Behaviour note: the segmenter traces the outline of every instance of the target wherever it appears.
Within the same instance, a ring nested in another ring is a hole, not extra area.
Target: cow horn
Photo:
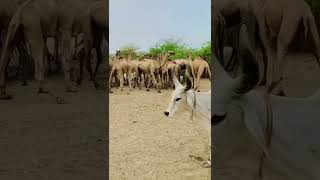
[[[242,74],[240,78],[241,80],[240,87],[238,87],[236,92],[239,94],[243,94],[246,93],[252,89],[256,86],[259,80],[259,70],[256,57],[252,49],[247,31],[247,27],[244,25],[242,25],[240,30],[239,37],[239,54],[242,70],[243,76]]]
[[[182,85],[178,79],[177,78],[175,73],[173,71],[172,75],[172,79],[174,83],[175,87],[182,86]]]

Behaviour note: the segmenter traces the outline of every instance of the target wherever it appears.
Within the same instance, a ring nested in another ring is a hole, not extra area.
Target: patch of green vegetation
[[[190,52],[192,54],[193,58],[197,57],[201,57],[209,63],[210,63],[211,59],[211,42],[209,41],[205,43],[199,48],[191,48],[186,44],[181,41],[174,39],[167,39],[159,42],[154,45],[146,52],[141,52],[137,46],[131,44],[124,46],[119,49],[121,53],[122,56],[127,57],[130,51],[132,54],[132,58],[137,59],[156,57],[167,52],[172,51],[176,53],[170,57],[170,60],[179,59],[187,59]]]

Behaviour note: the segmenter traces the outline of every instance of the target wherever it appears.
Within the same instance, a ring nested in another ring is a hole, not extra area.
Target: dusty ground
[[[210,179],[211,169],[201,167],[203,162],[191,157],[193,156],[207,160],[209,156],[209,152],[207,132],[189,119],[190,113],[183,108],[179,109],[173,118],[169,119],[163,115],[163,111],[166,109],[170,99],[172,90],[162,90],[161,95],[153,88],[149,93],[144,89],[129,92],[127,87],[123,92],[114,89],[114,93],[109,96],[109,102],[110,106],[109,113],[110,138],[109,140],[110,160],[109,171],[111,180],[124,179],[141,179],[145,178],[152,179],[172,179],[177,180],[181,178],[197,179]],[[206,79],[201,81],[200,87],[202,91],[210,89],[210,81]]]
[[[9,101],[0,101],[0,179],[17,179],[32,180],[39,179],[48,180],[69,179],[71,180],[106,179],[106,160],[107,156],[106,151],[107,146],[106,143],[106,91],[96,91],[89,82],[85,82],[78,93],[70,94],[64,92],[63,76],[56,78],[49,78],[50,86],[59,94],[66,98],[68,104],[61,105],[57,104],[53,98],[46,94],[37,95],[35,92],[36,83],[32,82],[29,86],[23,87],[17,82],[11,82],[8,87],[8,92],[14,95],[14,99]]]

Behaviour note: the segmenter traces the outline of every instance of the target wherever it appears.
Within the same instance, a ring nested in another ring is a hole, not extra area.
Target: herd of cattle
[[[190,53],[188,59],[177,59],[170,61],[169,57],[175,53],[173,52],[168,52],[161,55],[155,58],[145,58],[141,60],[136,60],[131,58],[131,54],[130,52],[128,58],[123,57],[118,50],[114,58],[109,60],[109,67],[111,70],[109,76],[109,92],[113,93],[112,92],[112,85],[117,86],[117,81],[120,85],[121,90],[122,92],[125,81],[128,83],[130,90],[133,90],[136,86],[140,89],[143,82],[148,92],[152,84],[158,91],[160,93],[162,88],[175,87],[171,77],[175,74],[182,82],[185,72],[186,66],[190,65],[192,69],[193,88],[199,91],[200,81],[201,77],[206,73],[211,80],[211,75],[210,68],[207,62],[201,58],[197,57],[192,60],[192,56]]]
[[[48,64],[51,59],[61,62],[66,84],[66,91],[71,92],[77,91],[75,82],[72,81],[71,62],[75,55],[72,53],[77,46],[76,52],[78,56],[79,72],[77,76],[77,83],[80,84],[83,77],[83,67],[86,63],[86,67],[95,86],[98,87],[95,77],[97,71],[100,64],[103,60],[103,53],[101,49],[103,42],[108,42],[108,3],[104,0],[1,0],[0,5],[0,46],[1,50],[0,69],[0,99],[9,99],[13,97],[6,92],[7,68],[10,60],[17,54],[20,66],[29,67],[31,62],[34,67],[34,77],[38,84],[38,93],[44,93],[51,92],[46,87],[44,75],[47,70],[46,64]],[[91,50],[96,49],[97,61],[94,73],[91,66]],[[50,38],[54,40],[54,53],[50,52],[47,42]],[[80,40],[74,44],[74,39]],[[26,60],[31,59],[34,63]]]

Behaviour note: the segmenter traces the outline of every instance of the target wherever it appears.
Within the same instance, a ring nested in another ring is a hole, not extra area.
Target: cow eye
[[[181,98],[176,98],[177,103],[180,99],[181,101]]]

